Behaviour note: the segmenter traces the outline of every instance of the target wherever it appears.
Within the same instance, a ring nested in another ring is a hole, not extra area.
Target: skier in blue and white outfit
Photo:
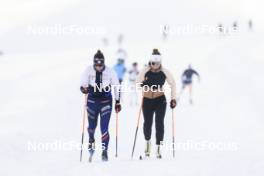
[[[119,94],[119,82],[116,73],[110,68],[105,66],[104,56],[99,49],[94,56],[94,63],[92,66],[88,66],[84,72],[82,76],[80,89],[83,94],[88,94],[87,104],[88,120],[88,126],[89,142],[88,149],[90,153],[90,157],[92,157],[95,147],[95,137],[94,137],[98,119],[100,113],[100,121],[102,148],[102,161],[108,161],[108,146],[110,138],[108,128],[112,110],[112,96],[111,89],[114,89],[115,101],[115,109],[116,113],[121,111],[120,99]]]

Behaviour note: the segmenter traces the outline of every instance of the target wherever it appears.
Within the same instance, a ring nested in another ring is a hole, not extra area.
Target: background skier
[[[129,85],[131,86],[130,95],[131,95],[130,98],[130,105],[136,104],[137,106],[137,97],[136,86],[135,82],[136,84],[136,79],[139,73],[138,67],[138,63],[136,62],[135,61],[132,65],[132,68],[128,71],[129,77]]]
[[[115,66],[114,65],[114,69],[118,77],[118,79],[121,85],[122,81],[123,83],[124,76],[126,72],[125,62],[127,55],[126,51],[123,49],[119,49],[117,52],[117,62]]]
[[[180,94],[182,94],[183,90],[186,88],[186,85],[189,89],[189,101],[191,105],[193,103],[192,96],[192,83],[193,75],[196,75],[197,76],[199,81],[200,81],[200,77],[199,73],[195,70],[193,69],[191,65],[190,64],[186,70],[184,70],[184,71],[181,78],[182,82],[182,90]]]

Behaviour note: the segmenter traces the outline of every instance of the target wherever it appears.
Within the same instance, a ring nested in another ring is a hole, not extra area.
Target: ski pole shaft
[[[83,112],[82,127],[82,131],[81,144],[80,159],[80,163],[82,160],[83,147],[84,137],[84,133],[85,125],[86,111],[86,106],[87,94],[85,94],[84,99],[85,99],[84,104]]]
[[[143,102],[143,97],[142,100],[139,112],[137,120],[137,124],[135,133],[133,145],[131,159],[133,159],[134,152],[136,144],[137,135],[140,121],[141,114]]]
[[[115,156],[118,157],[118,113],[116,113],[116,152]]]
[[[174,111],[172,108],[172,140],[173,154],[173,159],[175,156],[175,131],[174,118]]]

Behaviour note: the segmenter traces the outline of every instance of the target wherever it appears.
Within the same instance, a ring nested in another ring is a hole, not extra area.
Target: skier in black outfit
[[[141,71],[137,79],[137,84],[141,84],[143,87],[143,102],[142,106],[144,118],[144,125],[143,129],[146,142],[145,156],[150,156],[151,142],[150,144],[153,119],[154,113],[155,115],[156,138],[157,152],[157,158],[161,158],[161,146],[163,141],[164,133],[164,118],[165,116],[167,103],[163,88],[165,81],[167,81],[171,87],[171,96],[170,107],[175,108],[177,103],[176,102],[176,86],[175,81],[171,73],[161,65],[161,55],[157,49],[154,49],[148,67]]]
[[[182,89],[181,94],[187,85],[189,88],[189,101],[191,105],[193,103],[192,98],[192,81],[193,75],[195,75],[199,78],[197,79],[200,80],[200,76],[198,72],[191,67],[191,65],[189,65],[187,69],[183,72],[181,79],[182,79]]]

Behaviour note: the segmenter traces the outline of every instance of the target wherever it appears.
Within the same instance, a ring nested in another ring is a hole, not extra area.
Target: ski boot
[[[95,150],[95,143],[93,142],[89,142],[88,147],[89,154],[90,154],[89,158],[89,162],[92,162],[92,158],[94,154]]]
[[[151,143],[149,139],[148,141],[146,141],[145,155],[145,157],[150,157],[151,147]]]
[[[108,155],[107,150],[103,150],[102,153],[102,161],[106,162],[107,160],[108,162]]]
[[[161,145],[157,145],[157,151],[156,155],[158,159],[161,159],[162,158],[161,151]]]

